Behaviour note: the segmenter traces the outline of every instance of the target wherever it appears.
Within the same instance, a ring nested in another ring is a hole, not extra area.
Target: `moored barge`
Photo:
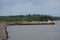
[[[9,24],[11,25],[54,25],[55,23],[54,22],[50,22],[50,23],[46,21],[40,22],[36,21],[38,22],[19,22]]]

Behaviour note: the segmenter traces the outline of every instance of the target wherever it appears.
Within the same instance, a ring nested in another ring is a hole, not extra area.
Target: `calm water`
[[[60,40],[60,21],[55,21],[56,24],[54,25],[14,25],[7,27],[8,34],[9,36],[8,40]]]

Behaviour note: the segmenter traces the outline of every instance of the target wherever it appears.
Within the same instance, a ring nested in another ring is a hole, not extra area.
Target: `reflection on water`
[[[9,36],[8,40],[60,40],[60,21],[55,21],[56,24],[54,25],[15,25],[7,27],[8,34]]]

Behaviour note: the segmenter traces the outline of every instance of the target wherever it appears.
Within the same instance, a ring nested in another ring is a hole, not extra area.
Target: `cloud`
[[[42,14],[53,15],[51,14],[56,15],[58,16],[60,12],[60,1],[58,0],[3,0],[3,4],[4,4],[3,8],[0,12],[0,16],[1,15],[5,14],[3,15],[11,15],[9,14],[13,15],[17,15],[22,14],[22,15],[29,14]],[[2,13],[2,14],[1,14],[1,13]]]

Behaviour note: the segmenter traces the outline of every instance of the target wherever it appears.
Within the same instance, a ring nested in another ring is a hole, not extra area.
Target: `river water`
[[[55,25],[12,25],[7,27],[8,34],[9,36],[8,40],[60,40],[60,21],[54,21],[55,23]]]

